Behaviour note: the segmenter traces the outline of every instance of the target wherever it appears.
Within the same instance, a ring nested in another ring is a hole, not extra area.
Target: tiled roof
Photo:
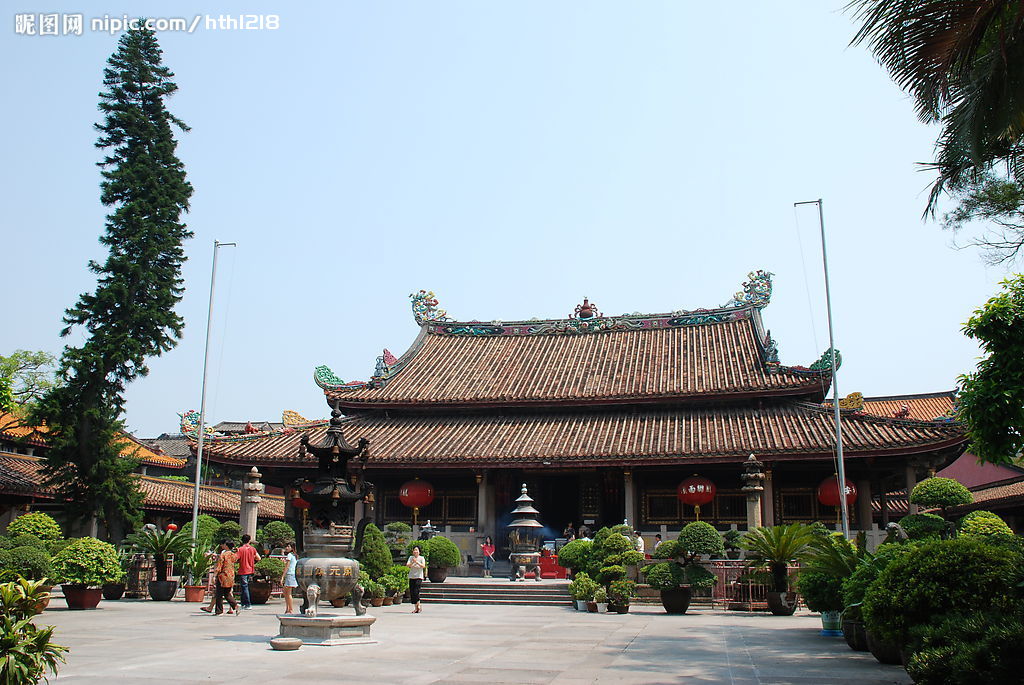
[[[1024,507],[1024,476],[1019,476],[1015,479],[978,487],[970,488],[974,500],[974,504],[949,509],[951,513],[962,513],[977,509],[996,509],[1010,506],[1019,507]]]
[[[167,468],[183,468],[188,459],[171,456],[159,452],[152,446],[148,445],[125,432],[123,436],[121,456],[137,460],[140,464],[156,466]]]
[[[6,412],[0,412],[0,437],[21,444],[36,446],[45,446],[45,438],[46,428],[25,425],[17,416]]]
[[[757,335],[761,316],[755,311],[737,320],[697,325],[563,335],[447,335],[431,331],[442,327],[426,326],[411,350],[399,360],[400,368],[380,386],[351,390],[324,390],[329,398],[340,400],[342,406],[498,406],[560,404],[582,405],[621,402],[674,402],[720,396],[743,397],[774,395],[798,395],[822,398],[830,377],[816,372],[801,373],[782,366],[773,371],[762,360],[762,336]]]
[[[886,417],[894,417],[905,405],[910,410],[907,418],[925,421],[929,421],[947,414],[953,407],[953,392],[941,392],[937,393],[864,398],[864,412]]]
[[[256,431],[262,431],[279,430],[283,428],[284,424],[279,422],[259,421],[222,421],[210,428],[216,433],[246,433],[246,427],[251,425]]]
[[[188,441],[186,437],[180,433],[174,434],[165,433],[155,438],[150,438],[142,439],[143,442],[155,448],[164,454],[173,457],[183,458],[187,459],[191,454]]]
[[[37,457],[0,453],[0,494],[28,496],[40,498],[54,498],[54,489],[43,485],[42,460]],[[140,488],[145,495],[144,510],[179,511],[186,512],[191,511],[194,485],[187,482],[137,475]],[[200,486],[200,512],[214,515],[238,515],[240,508],[240,493],[235,489],[211,486]],[[284,519],[284,501],[282,496],[262,495],[258,516],[262,519]]]
[[[775,460],[830,457],[834,439],[832,414],[817,404],[783,401],[758,407],[736,406],[667,409],[645,408],[623,411],[575,411],[458,415],[388,415],[377,411],[344,420],[344,431],[350,441],[366,436],[371,442],[368,466],[499,466],[507,464],[566,464],[735,462],[752,453]],[[844,446],[848,457],[924,452],[948,448],[958,453],[967,439],[957,424],[889,420],[862,414],[844,414]],[[298,440],[304,431],[257,440],[207,443],[208,457],[215,461],[244,464],[301,463]],[[307,431],[314,445],[323,437],[324,427]],[[312,465],[316,461],[307,455],[305,461]]]

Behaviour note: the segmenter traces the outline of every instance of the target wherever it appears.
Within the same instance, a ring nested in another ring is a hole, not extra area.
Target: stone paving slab
[[[806,613],[785,617],[701,609],[682,616],[669,616],[658,607],[634,606],[627,615],[586,614],[567,607],[424,605],[423,613],[412,615],[409,604],[369,609],[378,619],[371,633],[377,644],[304,648],[290,653],[271,650],[268,640],[277,634],[276,612],[284,607],[279,600],[236,616],[212,616],[198,611],[199,604],[137,600],[103,601],[96,611],[68,611],[57,598],[36,623],[56,625],[55,641],[72,648],[56,682],[72,684],[128,682],[152,685],[219,682],[255,685],[360,682],[409,685],[507,683],[570,685],[594,684],[727,683],[731,685],[813,684],[818,685],[911,683],[902,668],[878,664],[869,654],[852,652],[841,638],[819,637],[820,618]]]

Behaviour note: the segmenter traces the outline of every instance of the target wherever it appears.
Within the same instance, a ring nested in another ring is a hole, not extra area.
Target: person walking
[[[490,577],[494,562],[495,547],[491,537],[487,536],[481,546],[481,551],[484,556],[483,563],[483,573],[484,577]]]
[[[250,544],[251,536],[245,533],[241,538],[242,544],[238,549],[237,555],[239,568],[238,573],[241,585],[241,609],[248,610],[252,609],[249,584],[254,572],[254,567],[256,562],[260,561],[261,557],[254,547]]]
[[[223,606],[223,601],[226,597],[231,608],[226,613],[238,615],[241,611],[233,596],[233,590],[235,575],[235,564],[238,556],[231,549],[231,543],[228,539],[221,542],[220,553],[215,570],[216,584],[216,608],[215,615],[220,615],[224,613]]]
[[[411,555],[407,560],[406,564],[410,569],[409,575],[411,600],[416,605],[412,613],[417,613],[421,612],[421,607],[420,592],[425,573],[426,565],[426,558],[421,555],[419,546],[414,546]]]
[[[283,594],[285,601],[286,614],[292,614],[294,611],[292,592],[298,585],[295,573],[296,571],[297,561],[294,544],[289,542],[284,546],[286,567],[282,578]]]

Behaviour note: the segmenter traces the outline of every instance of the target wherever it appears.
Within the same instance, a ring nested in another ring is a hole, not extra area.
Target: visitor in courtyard
[[[282,579],[283,593],[285,601],[286,614],[290,614],[294,613],[292,592],[298,585],[296,577],[297,558],[294,553],[295,549],[294,544],[289,542],[285,545],[284,550],[286,554],[285,559],[286,566]]]
[[[578,539],[589,540],[590,538],[590,530],[588,526],[584,524],[580,526],[579,530]]]
[[[406,564],[410,569],[409,575],[411,600],[416,605],[412,613],[417,613],[421,612],[420,590],[423,582],[426,565],[426,558],[421,556],[419,546],[414,546],[412,550],[412,554],[407,560]]]
[[[231,551],[231,540],[223,540],[221,544],[221,550],[215,570],[216,584],[216,615],[224,614],[223,605],[224,597],[228,600],[230,607],[227,613],[238,615],[240,609],[233,596],[233,588],[235,576],[235,564],[237,560],[236,554]]]
[[[564,530],[562,534],[562,537],[566,538],[567,541],[570,541],[576,537],[575,529],[573,524],[571,521]]]
[[[245,533],[242,537],[242,544],[238,549],[237,554],[239,567],[238,572],[241,585],[241,606],[243,610],[251,610],[251,598],[249,584],[254,571],[254,566],[261,558],[255,548],[250,544],[251,536]]]
[[[640,531],[634,531],[635,539],[635,546],[636,550],[643,555],[645,555],[645,542]]]
[[[483,563],[483,571],[484,577],[491,577],[491,573],[494,561],[495,547],[491,537],[487,536],[481,546],[481,551],[484,556]]]
[[[656,551],[663,541],[660,533],[656,534],[655,535],[655,543],[653,549],[655,551]]]

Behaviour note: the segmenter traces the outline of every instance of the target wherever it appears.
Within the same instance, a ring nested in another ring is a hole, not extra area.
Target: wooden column
[[[858,519],[859,529],[865,531],[871,530],[873,521],[871,481],[869,478],[864,478],[857,481],[858,495]]]
[[[632,469],[625,469],[623,472],[623,487],[624,510],[623,514],[624,518],[634,530],[639,530],[639,522],[636,516],[637,511],[636,506],[636,495]]]
[[[475,473],[475,477],[478,489],[477,500],[477,514],[476,525],[477,535],[486,535],[490,527],[490,520],[488,490],[488,472],[486,470]]]
[[[905,471],[905,482],[908,504],[908,514],[914,514],[918,513],[918,506],[909,502],[910,496],[913,489],[917,482],[916,477],[916,468],[911,464],[907,464]]]
[[[774,526],[776,522],[774,508],[773,468],[766,465],[765,470],[764,491],[762,497],[762,503],[763,525],[768,526]]]

